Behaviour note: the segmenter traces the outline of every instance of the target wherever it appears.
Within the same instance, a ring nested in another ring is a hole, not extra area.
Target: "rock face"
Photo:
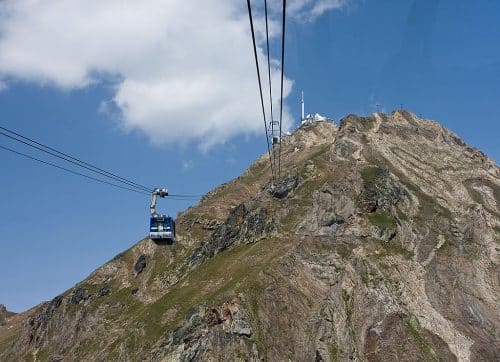
[[[283,140],[282,180],[271,186],[267,155],[258,159],[242,176],[215,189],[177,218],[178,240],[175,245],[157,245],[147,238],[111,260],[69,291],[10,320],[11,328],[0,327],[0,360],[49,360],[188,361],[200,360],[255,361],[431,361],[494,361],[500,359],[500,170],[490,159],[435,122],[423,120],[403,110],[390,115],[378,114],[364,118],[353,115],[343,118],[339,127],[326,121],[305,125]]]
[[[281,199],[285,197],[298,186],[299,180],[297,176],[292,175],[286,177],[282,180],[277,183],[272,190],[272,194],[276,197]]]
[[[6,320],[8,316],[8,313],[6,307],[4,305],[0,304],[0,326],[4,325],[6,324]]]

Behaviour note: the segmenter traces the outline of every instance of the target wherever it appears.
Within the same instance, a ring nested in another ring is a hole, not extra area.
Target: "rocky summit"
[[[498,361],[500,357],[500,170],[492,160],[434,121],[424,120],[402,109],[389,115],[377,113],[369,117],[348,115],[337,126],[330,122],[318,122],[302,126],[283,140],[281,178],[272,184],[267,154],[259,158],[244,174],[206,194],[199,203],[177,217],[178,241],[172,245],[158,245],[146,238],[93,272],[89,277],[66,292],[23,313],[5,317],[4,326],[0,326],[0,360],[5,361],[218,361]]]

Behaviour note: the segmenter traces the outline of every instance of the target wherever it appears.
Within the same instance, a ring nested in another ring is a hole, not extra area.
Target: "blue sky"
[[[201,194],[238,175],[265,150],[255,74],[243,3],[226,12],[227,0],[206,1],[210,9],[185,9],[170,5],[168,37],[158,39],[154,11],[137,14],[143,27],[135,29],[132,40],[125,27],[112,27],[98,39],[91,31],[101,25],[89,21],[101,13],[102,2],[92,1],[89,18],[77,22],[80,0],[60,1],[70,8],[37,9],[23,8],[24,0],[6,1],[12,8],[0,9],[0,85],[0,124],[106,169],[146,185],[167,187],[176,194]],[[400,106],[439,122],[498,162],[500,158],[498,110],[500,91],[499,1],[487,0],[478,2],[447,0],[357,0],[347,1],[309,0],[302,3],[290,0],[291,12],[287,28],[286,61],[286,118],[292,128],[299,120],[301,88],[306,94],[306,112],[317,112],[338,119],[350,113],[366,115],[376,111],[379,103],[387,113]],[[69,288],[106,261],[147,235],[149,198],[85,180],[0,151],[0,301],[13,311],[22,311]],[[279,15],[275,11],[272,21],[272,50],[276,61],[279,48]],[[162,201],[159,208],[174,215],[191,204],[187,201]],[[64,36],[45,28],[57,21],[67,26]],[[187,15],[202,18],[205,23],[193,29],[193,22],[177,20]],[[1,137],[0,144],[39,156]],[[166,0],[147,0],[146,5],[162,7]],[[121,14],[120,20],[127,26],[131,14]],[[22,29],[32,29],[32,37],[25,37]],[[207,41],[208,31],[216,34]],[[273,79],[278,73],[274,64]],[[115,0],[106,2],[111,8]]]

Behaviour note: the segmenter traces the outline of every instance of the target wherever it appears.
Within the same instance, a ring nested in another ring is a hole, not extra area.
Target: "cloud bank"
[[[143,131],[154,143],[183,143],[195,141],[204,149],[223,142],[236,135],[262,132],[263,127],[253,54],[245,3],[228,0],[185,1],[181,0],[146,0],[138,1],[116,0],[5,0],[0,3],[0,89],[11,80],[20,80],[67,90],[81,89],[93,84],[111,81],[115,91],[113,99],[106,102],[107,107],[117,109],[123,129]],[[290,15],[300,20],[312,21],[327,10],[342,7],[343,0],[295,0],[290,3]],[[276,103],[274,109],[278,109],[278,88],[280,83],[279,62],[274,59],[272,75]],[[265,88],[267,79],[264,52],[260,46],[259,53]],[[271,22],[273,36],[279,35],[280,14],[275,14],[277,19]],[[288,96],[292,87],[292,81],[285,77],[284,96]],[[262,39],[262,20],[257,19],[259,38]],[[285,123],[291,124],[290,113],[285,109]]]

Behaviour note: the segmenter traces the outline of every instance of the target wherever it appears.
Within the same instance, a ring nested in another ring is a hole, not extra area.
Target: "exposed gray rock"
[[[297,187],[299,183],[299,179],[296,175],[291,175],[286,177],[277,183],[272,190],[272,195],[277,198],[281,199],[284,198]]]
[[[34,344],[37,348],[43,346],[46,341],[47,327],[50,322],[52,317],[57,310],[61,305],[63,301],[63,296],[61,295],[56,297],[49,302],[45,303],[41,309],[41,311],[37,313],[32,317],[28,319],[26,325],[28,333],[27,332],[28,339],[27,343],[30,345]]]
[[[214,219],[207,218],[203,217],[196,216],[194,217],[187,218],[182,220],[182,223],[190,226],[199,225],[200,225],[202,229],[207,230],[214,230],[218,227],[223,224],[221,221]]]
[[[258,208],[254,210],[248,211],[245,204],[240,204],[230,212],[229,216],[226,221],[215,230],[209,240],[200,247],[194,251],[190,258],[190,262],[191,266],[196,265],[224,250],[234,245],[251,243],[266,235],[272,233],[276,227],[275,219],[268,217],[267,208]]]
[[[190,361],[199,359],[208,351],[216,352],[220,351],[219,359],[227,360],[227,353],[232,350],[236,350],[239,355],[247,355],[249,360],[254,361],[260,360],[258,351],[256,347],[243,342],[242,338],[246,338],[252,336],[252,329],[246,314],[238,302],[230,302],[218,307],[209,307],[199,306],[190,310],[180,326],[163,337],[155,346],[152,353],[152,361],[159,361],[168,356],[178,361]]]
[[[375,226],[373,236],[376,238],[381,239],[387,242],[393,240],[396,235],[398,229],[394,226]]]
[[[140,256],[135,264],[134,269],[137,275],[138,274],[139,274],[146,268],[147,264],[146,256],[144,254]]]
[[[355,207],[354,201],[343,193],[339,193],[328,186],[325,186],[319,190],[314,191],[312,198],[312,206],[298,225],[298,230],[303,233],[325,236],[334,236],[340,226],[344,224],[349,217],[354,213]]]
[[[338,142],[335,144],[335,152],[338,156],[343,158],[347,158],[354,154],[354,152],[358,150],[358,148],[356,144],[351,141],[347,140],[343,140]]]
[[[87,299],[91,296],[89,296],[84,288],[76,288],[70,297],[70,302],[73,304],[78,304],[82,301],[88,300]]]
[[[390,176],[388,168],[384,167],[368,167],[363,170],[363,183],[364,191],[362,196],[363,198],[363,207],[369,212],[375,212],[381,210],[390,212],[395,205],[405,196],[407,196],[406,190],[395,182]]]
[[[109,287],[105,286],[101,288],[100,288],[97,294],[99,297],[103,297],[109,295],[111,293],[111,289]]]
[[[223,306],[223,313],[225,313],[225,318],[227,323],[225,325],[229,325],[229,328],[226,328],[227,331],[236,335],[250,337],[252,334],[252,329],[247,316],[245,312],[240,308],[238,304],[232,303],[231,304]]]
[[[207,222],[202,223],[202,228],[206,230],[214,230],[219,226],[221,225],[221,222],[217,220],[210,220]]]

